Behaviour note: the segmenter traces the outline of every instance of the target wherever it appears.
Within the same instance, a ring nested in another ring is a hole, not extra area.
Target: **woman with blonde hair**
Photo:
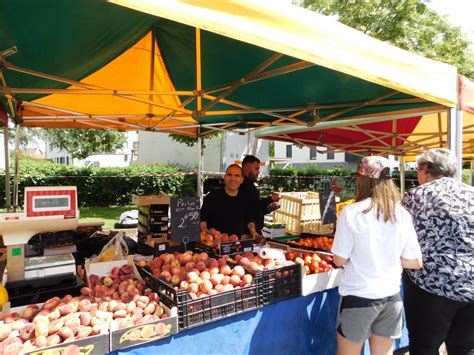
[[[418,269],[422,266],[420,249],[410,214],[400,205],[400,194],[391,179],[389,161],[385,158],[377,156],[364,157],[355,175],[356,185],[356,202],[344,208],[338,220],[335,237],[332,249],[335,265],[345,266],[339,292],[341,296],[337,322],[337,354],[359,354],[365,340],[369,339],[371,354],[392,354],[393,339],[401,337],[403,308],[400,292],[402,268]]]

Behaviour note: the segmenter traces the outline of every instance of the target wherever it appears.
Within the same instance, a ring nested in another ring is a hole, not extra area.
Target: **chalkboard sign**
[[[199,197],[178,197],[171,199],[171,205],[170,236],[172,241],[179,242],[200,241],[200,201]]]
[[[336,208],[335,193],[332,191],[326,191],[319,194],[320,202],[321,224],[330,224],[336,222]]]

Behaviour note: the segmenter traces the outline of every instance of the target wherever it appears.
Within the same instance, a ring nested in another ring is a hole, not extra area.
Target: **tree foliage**
[[[72,158],[83,159],[92,154],[96,153],[113,152],[123,148],[126,141],[125,133],[110,130],[88,129],[43,129],[39,132],[43,139],[47,141],[54,148],[68,151]]]
[[[304,7],[328,16],[334,16],[340,22],[363,32],[378,39],[389,42],[401,48],[417,53],[426,57],[457,66],[460,73],[474,79],[474,53],[469,47],[470,43],[466,35],[460,28],[449,23],[446,16],[440,15],[427,6],[428,0],[304,0],[296,2]]]

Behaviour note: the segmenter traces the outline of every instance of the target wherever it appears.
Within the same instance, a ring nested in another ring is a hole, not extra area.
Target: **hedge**
[[[80,206],[97,206],[130,205],[132,194],[148,195],[153,194],[168,194],[176,196],[189,196],[196,195],[196,175],[156,176],[160,174],[174,174],[180,172],[180,168],[163,164],[153,165],[134,165],[127,168],[78,168],[57,164],[48,164],[43,166],[22,166],[20,170],[19,183],[19,204],[23,206],[23,194],[25,186],[77,186],[78,192],[78,198]],[[0,196],[5,196],[5,175],[0,175]],[[5,197],[0,203],[5,207]],[[13,191],[13,178],[11,178],[12,189]]]

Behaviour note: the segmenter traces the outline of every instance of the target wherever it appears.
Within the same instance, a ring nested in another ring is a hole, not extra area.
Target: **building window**
[[[327,160],[334,160],[335,156],[336,155],[332,152],[333,153],[327,153]]]
[[[66,157],[66,164],[69,165],[69,157]]]
[[[124,162],[128,162],[128,154],[124,154]]]
[[[286,157],[288,158],[292,158],[292,145],[287,145],[286,148]]]
[[[316,147],[310,147],[310,160],[316,160],[317,158],[317,154]]]
[[[60,164],[64,164],[65,162],[65,158],[64,157],[60,157],[60,161],[59,162]]]

